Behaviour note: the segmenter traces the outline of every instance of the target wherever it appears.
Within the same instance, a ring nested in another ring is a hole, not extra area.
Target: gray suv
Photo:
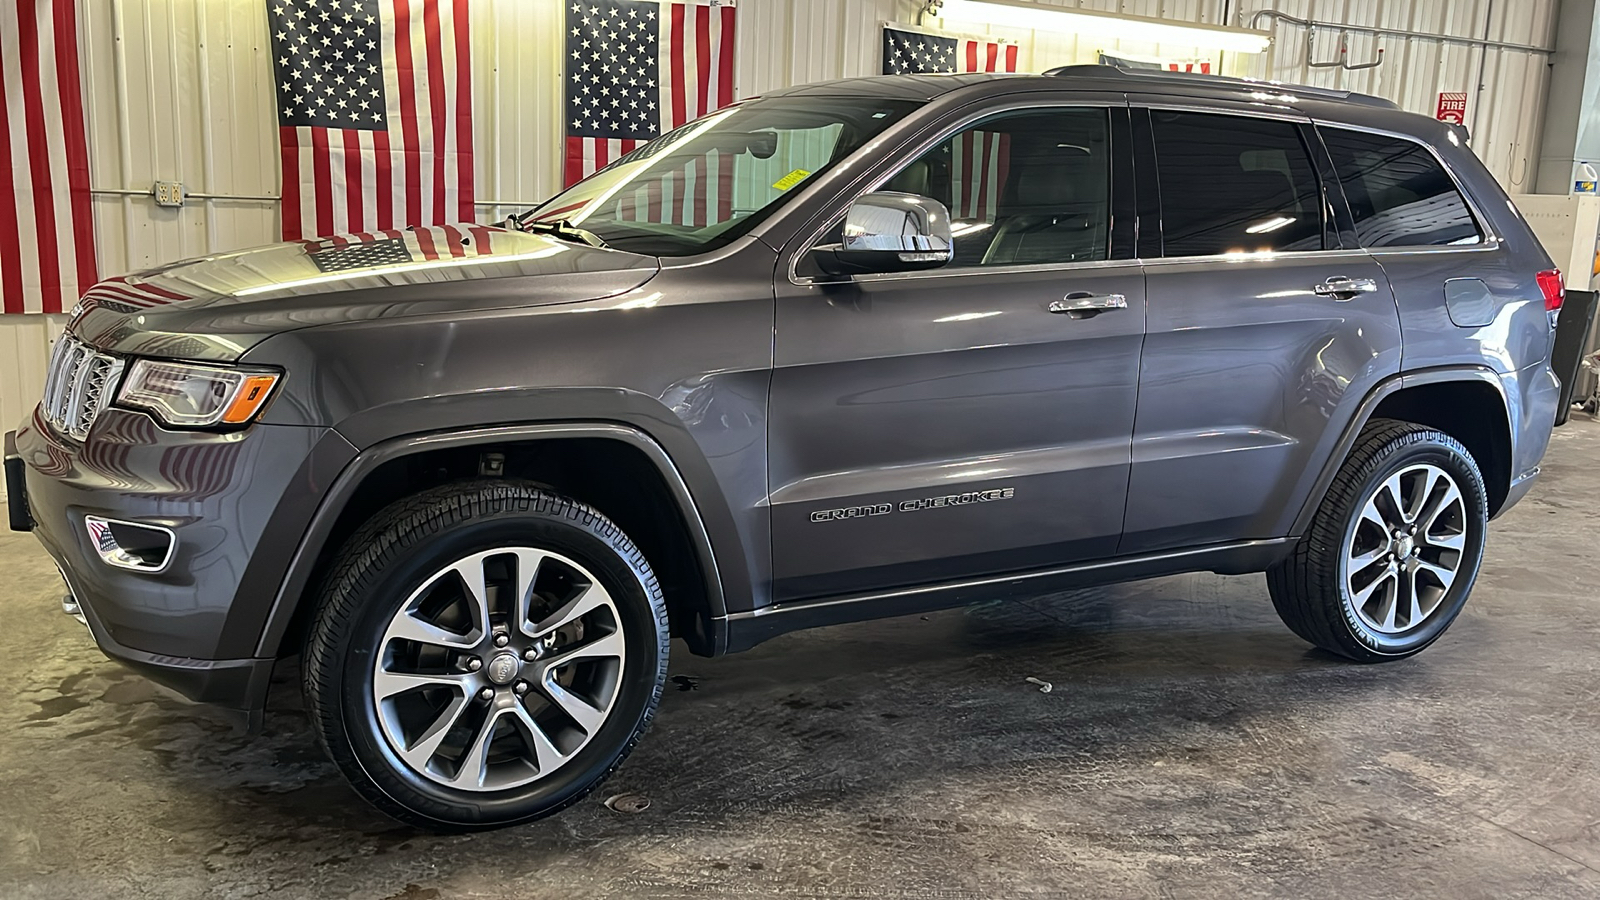
[[[1290,630],[1318,648],[1364,663],[1405,658],[1435,641],[1462,609],[1480,567],[1487,523],[1530,490],[1557,415],[1558,382],[1549,365],[1561,281],[1529,228],[1456,130],[1371,97],[1270,83],[1069,67],[1041,76],[900,76],[811,84],[740,103],[640,146],[538,208],[502,223],[381,230],[213,256],[107,281],[89,291],[55,351],[43,402],[5,441],[11,527],[35,532],[65,576],[65,601],[108,655],[189,696],[260,716],[274,662],[297,652],[314,733],[357,790],[390,815],[433,828],[485,828],[528,820],[573,804],[621,762],[650,722],[665,680],[670,636],[711,657],[797,629],[1179,572],[1267,573],[1267,592]]]

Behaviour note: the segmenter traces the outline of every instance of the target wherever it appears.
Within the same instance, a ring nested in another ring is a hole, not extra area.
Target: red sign
[[[1459,125],[1464,123],[1467,104],[1467,92],[1440,92],[1436,116],[1438,120]]]

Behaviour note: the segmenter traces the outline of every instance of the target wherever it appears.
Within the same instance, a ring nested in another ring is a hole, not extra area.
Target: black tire
[[[1469,595],[1481,565],[1488,516],[1486,491],[1478,464],[1462,444],[1445,433],[1412,423],[1378,418],[1364,428],[1323,499],[1308,530],[1289,557],[1267,572],[1269,592],[1280,618],[1297,635],[1320,648],[1359,662],[1385,662],[1414,655],[1439,638],[1457,617]],[[1368,626],[1356,612],[1341,572],[1344,551],[1365,503],[1391,475],[1418,464],[1432,464],[1451,476],[1460,490],[1466,515],[1465,543],[1453,583],[1443,593],[1436,610],[1419,624],[1400,633],[1384,633]]]
[[[405,823],[440,831],[482,830],[521,823],[552,814],[581,800],[620,764],[650,725],[666,679],[669,639],[665,601],[651,567],[631,540],[613,523],[594,509],[523,481],[481,480],[444,485],[398,501],[378,514],[346,543],[325,579],[304,652],[303,688],[311,723],[321,745],[357,792],[385,813]],[[626,649],[610,714],[585,745],[558,769],[523,786],[500,791],[457,790],[416,773],[390,749],[377,722],[372,690],[372,659],[390,621],[405,600],[436,570],[470,554],[508,546],[527,546],[554,551],[582,564],[597,577],[614,602]]]

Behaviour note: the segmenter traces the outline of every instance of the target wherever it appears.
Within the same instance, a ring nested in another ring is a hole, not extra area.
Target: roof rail
[[[1349,91],[1245,78],[1226,77],[1200,73],[1147,69],[1138,69],[1112,64],[1080,64],[1054,68],[1043,72],[1045,76],[1072,77],[1128,78],[1158,83],[1202,85],[1272,91],[1322,99],[1334,99],[1376,107],[1398,109],[1398,105],[1387,99]]]

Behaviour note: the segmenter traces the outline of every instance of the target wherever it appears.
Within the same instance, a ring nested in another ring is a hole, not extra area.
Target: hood
[[[656,258],[560,241],[554,238],[481,225],[444,225],[283,243],[190,260],[103,281],[87,291],[73,313],[71,330],[83,340],[110,352],[195,360],[232,361],[269,336],[290,330],[369,319],[523,307],[595,300],[626,292],[647,282],[659,269]]]

